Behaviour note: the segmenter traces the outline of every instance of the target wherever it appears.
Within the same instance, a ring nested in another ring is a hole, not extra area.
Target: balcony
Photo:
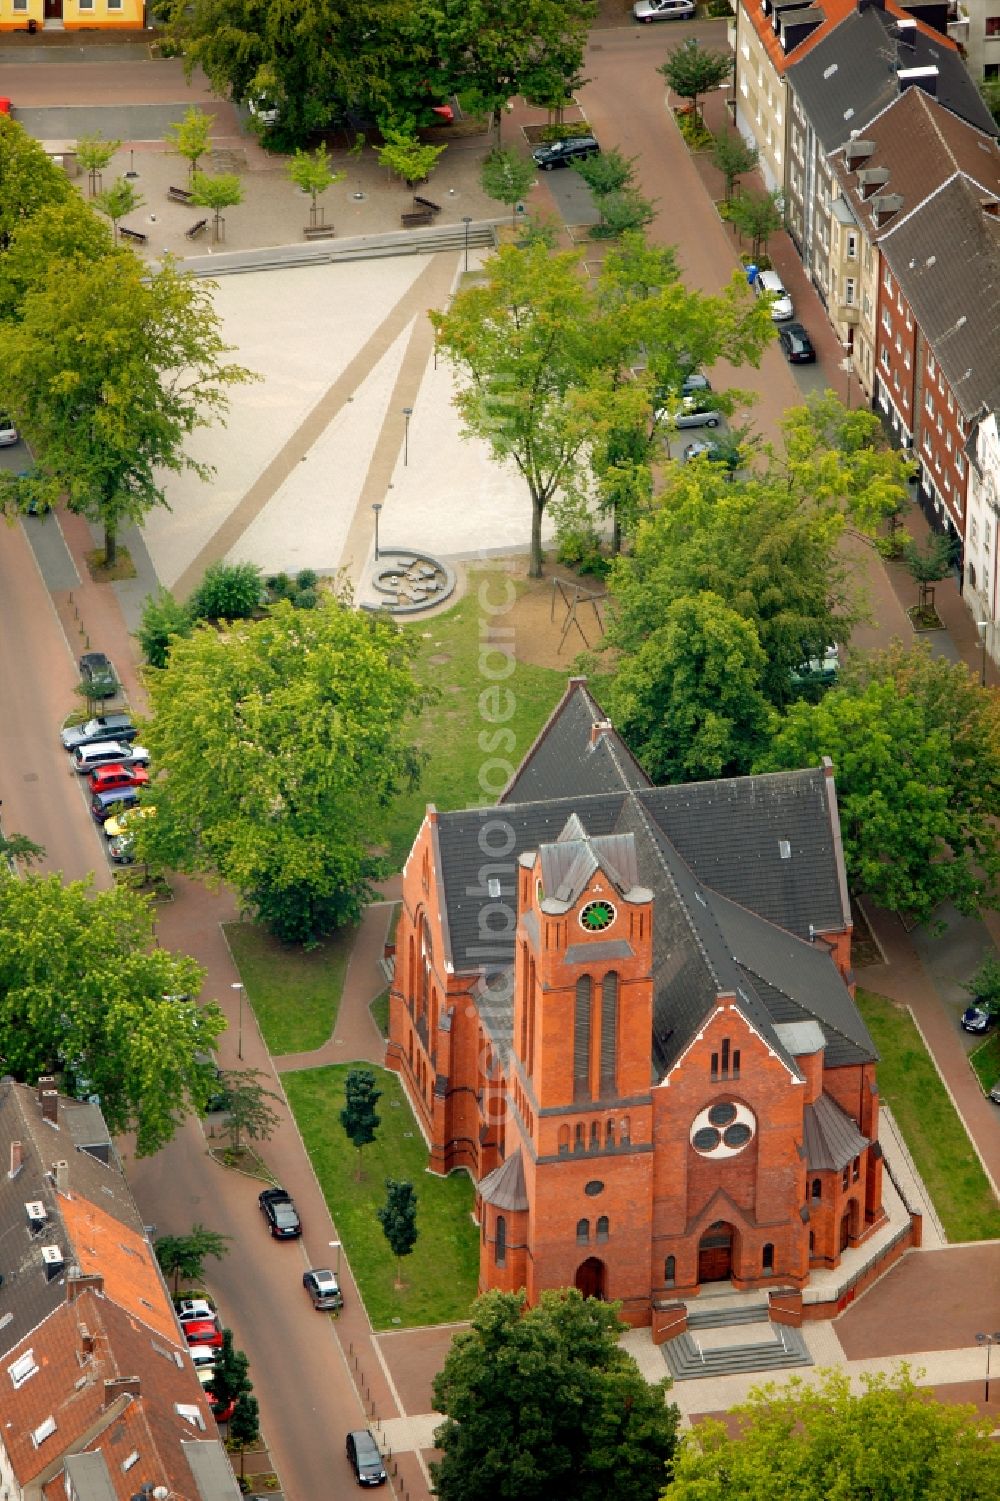
[[[838,304],[837,315],[839,322],[845,325],[853,327],[858,325],[860,310],[857,303],[844,303],[842,302]]]

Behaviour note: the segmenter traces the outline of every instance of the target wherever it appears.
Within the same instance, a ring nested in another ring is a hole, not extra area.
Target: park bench
[[[428,210],[421,210],[419,211],[402,213],[401,218],[402,227],[407,228],[431,224],[433,221],[433,214]]]
[[[118,232],[120,238],[137,243],[143,244],[147,243],[148,237],[146,233],[132,229],[123,225],[119,225]]]
[[[190,190],[173,186],[168,186],[168,199],[174,202],[185,204],[190,203],[193,195]]]
[[[413,202],[417,209],[421,209],[433,214],[438,214],[441,210],[441,206],[426,198],[418,195],[413,195]]]
[[[202,218],[194,223],[185,231],[185,235],[188,240],[193,240],[207,228],[207,218]]]
[[[327,225],[311,225],[303,227],[303,233],[306,240],[316,240],[324,238],[331,238],[335,237],[335,230],[333,226]]]

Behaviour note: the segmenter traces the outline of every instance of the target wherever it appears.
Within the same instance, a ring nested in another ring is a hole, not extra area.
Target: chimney
[[[58,1127],[59,1114],[58,1101],[58,1091],[54,1089],[46,1089],[40,1093],[40,1101],[42,1120]]]
[[[104,1409],[107,1410],[120,1396],[127,1395],[138,1398],[141,1394],[141,1382],[138,1376],[105,1379],[104,1386]]]
[[[612,724],[609,719],[596,721],[591,725],[590,736],[590,743],[592,746],[597,744],[601,737],[611,732],[613,728]]]
[[[95,1348],[95,1338],[90,1332],[87,1325],[81,1323],[78,1328],[80,1339],[80,1354],[85,1357],[91,1356],[94,1352]]]
[[[869,158],[874,152],[876,148],[876,142],[857,137],[850,140],[845,147],[845,160],[849,169],[853,169],[856,162]]]
[[[78,1274],[68,1277],[66,1285],[67,1301],[73,1303],[82,1293],[89,1290],[99,1295],[103,1294],[104,1286],[104,1280],[102,1274]]]
[[[64,1259],[61,1249],[56,1245],[46,1245],[41,1248],[42,1261],[46,1275],[46,1281],[50,1282],[60,1275],[64,1266]]]
[[[52,1170],[54,1183],[57,1191],[64,1195],[69,1193],[69,1164],[67,1160],[62,1159],[55,1162]]]
[[[12,1140],[10,1144],[10,1160],[9,1177],[11,1180],[15,1179],[22,1169],[23,1163],[23,1143],[19,1140]]]

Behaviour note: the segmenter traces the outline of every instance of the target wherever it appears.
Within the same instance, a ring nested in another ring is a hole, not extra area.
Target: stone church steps
[[[768,1304],[764,1302],[752,1304],[742,1303],[738,1306],[720,1307],[693,1307],[687,1304],[687,1321],[688,1329],[725,1327],[731,1325],[769,1322]]]
[[[773,1340],[702,1350],[691,1334],[685,1333],[663,1344],[662,1351],[671,1376],[677,1381],[782,1369],[813,1364],[800,1329],[785,1325],[776,1326]],[[749,1322],[745,1317],[737,1322]]]

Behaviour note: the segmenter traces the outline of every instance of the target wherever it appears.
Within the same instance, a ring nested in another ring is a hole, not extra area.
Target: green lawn
[[[389,1026],[389,992],[388,987],[370,1003],[370,1010],[377,1027],[384,1038],[388,1038]]]
[[[486,788],[480,787],[479,773],[492,758],[502,756],[516,767],[564,690],[571,670],[572,654],[567,652],[566,668],[558,671],[517,663],[513,672],[501,683],[514,695],[514,714],[502,727],[512,730],[516,741],[513,750],[482,748],[479,735],[495,735],[500,727],[484,719],[479,696],[498,685],[482,673],[480,659],[480,624],[503,630],[503,616],[490,617],[477,600],[481,581],[492,577],[491,597],[501,595],[496,573],[471,573],[467,594],[453,609],[435,618],[403,628],[417,636],[419,649],[414,667],[420,682],[438,691],[435,699],[424,712],[416,728],[415,742],[429,754],[419,788],[398,798],[391,811],[388,834],[394,869],[405,859],[429,801],[444,811],[478,804],[484,796],[492,803],[503,784],[491,770]],[[486,664],[495,671],[499,659],[494,655]]]
[[[478,1233],[471,1217],[474,1199],[472,1182],[461,1172],[444,1179],[426,1174],[427,1150],[397,1076],[384,1070],[375,1070],[383,1093],[378,1106],[381,1123],[375,1143],[363,1150],[363,1181],[356,1182],[357,1154],[339,1123],[348,1064],[288,1073],[281,1079],[374,1328],[379,1329],[465,1320],[476,1295],[479,1262]],[[395,1262],[375,1213],[385,1200],[384,1183],[388,1176],[413,1182],[418,1197],[418,1238],[414,1251],[403,1263],[404,1289],[395,1291]]]
[[[970,1055],[970,1062],[986,1094],[1000,1079],[1000,1031],[994,1033],[972,1051]]]
[[[225,925],[226,938],[269,1052],[274,1056],[314,1049],[326,1042],[332,1033],[337,1015],[347,963],[356,931],[353,927],[342,930],[311,951],[282,944],[254,923],[237,923]]]
[[[1000,1237],[1000,1210],[966,1132],[908,1013],[886,998],[858,989],[857,1002],[880,1055],[878,1078],[881,1095],[890,1106],[950,1241],[959,1242]]]

